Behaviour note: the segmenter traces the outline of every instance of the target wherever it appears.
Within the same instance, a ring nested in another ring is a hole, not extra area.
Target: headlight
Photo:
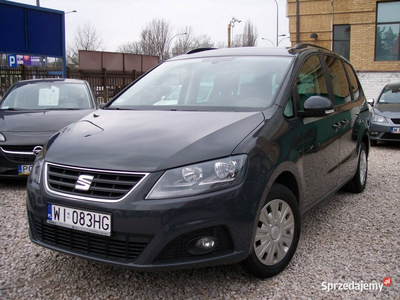
[[[0,133],[0,142],[5,142],[6,140],[5,136],[3,135],[5,134]]]
[[[216,191],[236,186],[242,182],[245,174],[245,170],[247,155],[236,156],[220,159],[169,170],[164,173],[149,193],[146,199],[162,199],[195,195]]]
[[[388,123],[388,122],[387,118],[376,114],[374,114],[372,120],[372,121],[382,123]]]
[[[37,157],[33,165],[32,170],[30,174],[30,179],[38,184],[40,184],[41,175],[44,162],[43,150],[42,150]]]

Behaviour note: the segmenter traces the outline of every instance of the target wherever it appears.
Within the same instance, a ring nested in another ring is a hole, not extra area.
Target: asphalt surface
[[[191,270],[156,272],[141,272],[114,267],[77,258],[51,251],[33,244],[29,241],[25,202],[25,182],[0,181],[0,299],[400,299],[400,144],[381,144],[372,148],[370,155],[367,188],[362,194],[353,194],[340,191],[310,213],[302,221],[302,233],[297,251],[287,270],[272,278],[263,281],[249,276],[237,265],[223,266]]]

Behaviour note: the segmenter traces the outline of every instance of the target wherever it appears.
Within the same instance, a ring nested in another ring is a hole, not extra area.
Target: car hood
[[[400,104],[377,104],[374,108],[374,109],[376,113],[385,117],[392,118],[400,118]]]
[[[47,147],[46,161],[73,166],[102,169],[127,171],[150,172],[166,169],[230,155],[237,145],[263,121],[265,116],[260,112],[205,112],[173,111],[129,111],[99,110],[80,121],[68,127],[50,140]]]
[[[54,133],[66,126],[77,121],[89,113],[94,110],[49,110],[47,111],[32,112],[20,111],[0,111],[0,131],[5,132],[22,133],[37,132],[35,133],[46,132]]]

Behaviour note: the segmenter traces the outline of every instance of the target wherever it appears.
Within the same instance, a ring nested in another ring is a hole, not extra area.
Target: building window
[[[334,25],[333,30],[333,51],[339,54],[345,58],[349,60],[350,56],[350,25]]]
[[[400,20],[400,1],[392,1],[390,2],[383,2],[377,3],[377,17],[376,34],[376,38],[375,61],[395,61],[400,60],[399,42]]]

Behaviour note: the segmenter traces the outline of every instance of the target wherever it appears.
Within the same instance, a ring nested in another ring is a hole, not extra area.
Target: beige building
[[[292,46],[299,42],[313,43],[335,51],[347,58],[358,72],[365,92],[368,98],[376,98],[384,84],[390,82],[400,82],[400,45],[399,41],[400,21],[400,1],[386,0],[287,0],[287,12],[289,20],[289,29]]]

